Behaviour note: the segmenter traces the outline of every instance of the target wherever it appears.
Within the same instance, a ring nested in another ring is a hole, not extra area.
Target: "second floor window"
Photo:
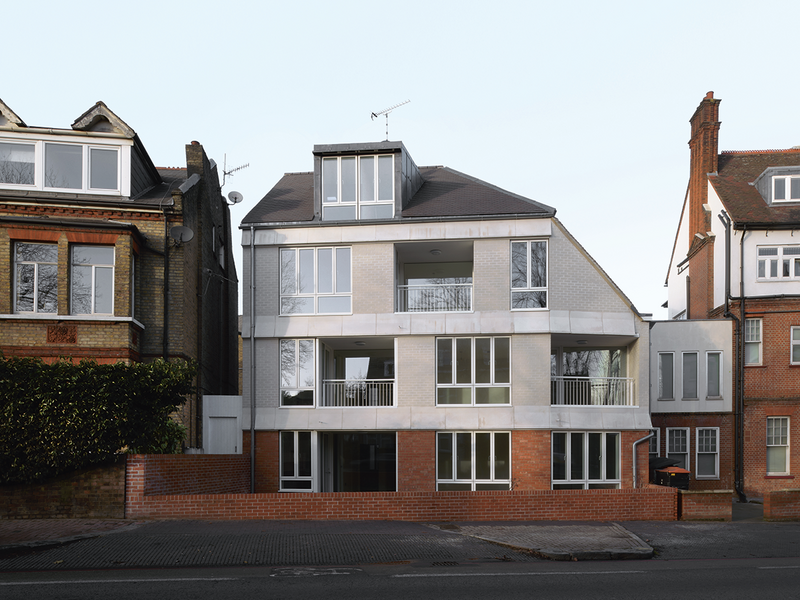
[[[369,156],[352,156],[322,158],[322,200],[323,220],[352,220],[385,219],[394,217],[394,155],[371,155]]]
[[[284,248],[280,250],[280,310],[282,315],[297,314],[348,314],[352,311],[351,249],[347,247],[330,247],[326,248]]]
[[[480,338],[440,338],[436,340],[437,368],[437,405],[510,404],[510,338]]]
[[[314,340],[308,339],[282,339],[280,343],[280,382],[281,406],[314,406],[315,375],[315,347]]]
[[[750,365],[757,365],[761,364],[761,344],[762,340],[761,327],[762,319],[745,319],[745,364]]]
[[[760,280],[796,280],[800,279],[800,246],[776,246],[772,247],[760,246],[758,249],[757,278]]]
[[[544,309],[548,307],[547,298],[547,276],[548,264],[547,241],[512,241],[511,246],[511,309]]]
[[[58,288],[57,267],[58,247],[54,244],[16,243],[15,248],[15,311],[19,313],[57,313]]]
[[[71,254],[71,267],[70,271],[71,285],[71,313],[83,315],[100,314],[109,315],[114,313],[114,248],[109,246],[73,246]]]
[[[800,201],[800,176],[773,176],[773,200],[777,202],[795,202]]]

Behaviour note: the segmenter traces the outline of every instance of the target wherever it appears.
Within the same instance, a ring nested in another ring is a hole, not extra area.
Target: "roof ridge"
[[[721,155],[728,154],[728,155],[753,154],[783,153],[800,153],[800,147],[793,147],[788,149],[776,149],[754,150],[744,150],[724,151],[720,152]]]

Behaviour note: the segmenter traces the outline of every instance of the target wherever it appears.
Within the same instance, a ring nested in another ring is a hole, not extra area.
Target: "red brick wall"
[[[549,490],[551,486],[551,436],[550,431],[534,430],[517,430],[512,433],[512,489],[517,490]]]
[[[692,254],[689,260],[690,271],[688,318],[697,319],[707,318],[714,306],[713,293],[714,286],[713,257],[714,243],[713,239],[709,239],[698,249]]]
[[[279,491],[279,462],[280,458],[279,437],[279,431],[256,431],[255,465],[254,469],[255,477],[255,493],[273,493]],[[243,433],[243,454],[250,455],[250,431],[246,429]]]
[[[32,518],[124,518],[125,490],[125,457],[121,457],[116,463],[80,471],[38,484],[12,485],[0,486],[0,519]]]
[[[800,519],[800,489],[785,489],[787,490],[773,491],[764,494],[764,518],[768,520],[796,520]]]
[[[692,473],[690,483],[690,490],[729,490],[735,488],[734,419],[734,415],[730,413],[660,413],[651,415],[653,426],[660,429],[660,456],[665,457],[667,453],[667,427],[689,427],[690,453],[688,470]],[[719,427],[719,479],[699,479],[695,478],[696,468],[696,431],[697,427]],[[649,460],[645,457],[645,463]]]
[[[129,488],[126,510],[127,518],[166,518],[313,520],[335,519],[342,520],[464,521],[524,520],[677,520],[677,489],[650,486],[634,490],[588,490],[554,491],[549,490],[474,492],[386,492],[290,494],[243,494],[168,496],[146,496]]]
[[[128,494],[147,496],[154,495],[221,494],[248,493],[250,488],[250,471],[249,454],[233,455],[210,454],[206,455],[130,455],[128,459],[127,480]]]
[[[770,491],[795,488],[799,485],[794,476],[800,469],[800,402],[784,401],[748,401],[745,407],[744,478],[745,495],[765,495]],[[789,416],[789,462],[790,475],[768,476],[766,468],[766,421],[768,416]]]
[[[397,431],[397,440],[398,491],[431,492],[435,491],[436,479],[435,431]]]
[[[730,521],[732,517],[732,508],[733,490],[699,491],[688,491],[680,490],[680,501],[679,512],[681,520],[717,520]]]

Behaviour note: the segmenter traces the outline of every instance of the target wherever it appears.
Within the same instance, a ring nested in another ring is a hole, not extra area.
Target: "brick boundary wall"
[[[533,490],[454,492],[388,492],[214,494],[180,495],[144,495],[143,488],[130,485],[130,477],[126,505],[126,518],[235,520],[239,519],[294,520],[326,520],[476,521],[559,520],[581,521],[644,520],[677,520],[677,489],[653,486],[637,489],[609,490]]]
[[[126,457],[121,455],[115,463],[85,469],[40,483],[7,485],[0,486],[0,519],[82,518],[105,519],[109,518],[116,519],[124,518]]]
[[[765,493],[763,498],[764,504],[764,520],[800,520],[800,489],[787,489],[785,490],[778,490]]]
[[[250,493],[250,456],[245,454],[227,455],[218,454],[146,455],[129,455],[126,479],[129,497],[132,493],[144,496],[165,495],[213,494],[239,494]]]
[[[733,490],[680,490],[679,509],[679,520],[711,520],[732,521],[732,508]]]

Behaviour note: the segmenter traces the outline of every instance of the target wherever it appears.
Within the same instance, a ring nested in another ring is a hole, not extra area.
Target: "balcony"
[[[397,312],[472,312],[472,282],[469,283],[452,283],[417,285],[397,285]]]
[[[635,406],[635,383],[632,378],[612,377],[595,377],[551,376],[551,405],[582,406]]]
[[[393,400],[394,380],[384,380],[380,379],[370,380],[365,379],[359,380],[348,379],[350,380],[323,380],[322,407],[386,407],[393,406]]]

